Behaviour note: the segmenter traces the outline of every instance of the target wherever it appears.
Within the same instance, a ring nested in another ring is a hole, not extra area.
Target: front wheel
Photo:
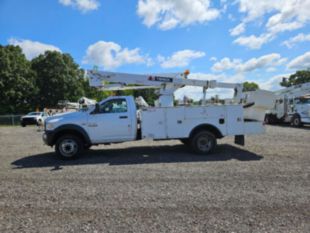
[[[266,114],[265,117],[264,121],[266,125],[267,124],[271,124],[271,118],[269,114]]]
[[[301,127],[302,125],[301,119],[300,119],[299,115],[294,115],[291,122],[291,125],[295,127]]]
[[[194,151],[199,154],[203,154],[205,155],[211,153],[214,149],[216,145],[216,138],[213,133],[210,132],[205,130],[203,130],[194,134],[191,138],[191,146]]]
[[[265,117],[264,122],[266,123],[264,124],[268,124],[272,125],[276,123],[277,121],[277,119],[275,115],[270,114],[266,114]]]
[[[55,150],[57,155],[62,159],[67,160],[76,158],[81,152],[83,148],[83,144],[80,138],[73,135],[63,135],[65,136],[61,136],[57,141],[55,145]]]

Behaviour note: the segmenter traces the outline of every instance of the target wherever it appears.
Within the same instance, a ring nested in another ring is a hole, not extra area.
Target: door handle
[[[129,117],[127,116],[119,116],[120,119],[127,119]]]

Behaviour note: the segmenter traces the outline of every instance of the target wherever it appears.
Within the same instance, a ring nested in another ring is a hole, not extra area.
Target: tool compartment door
[[[144,109],[141,113],[141,124],[142,138],[160,139],[164,139],[167,138],[166,121],[166,109],[164,108],[147,108],[149,109]]]
[[[226,123],[227,129],[227,135],[243,135],[244,133],[244,126],[243,107],[240,105],[227,105],[226,108],[226,113],[227,125]]]
[[[184,107],[170,107],[166,109],[167,134],[168,138],[183,138],[187,137],[189,133],[188,133],[190,125],[187,124],[184,117]]]

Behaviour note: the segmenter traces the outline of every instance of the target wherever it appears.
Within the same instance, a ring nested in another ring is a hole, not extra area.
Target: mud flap
[[[235,138],[234,143],[239,145],[244,146],[245,144],[245,140],[244,135],[236,135]]]

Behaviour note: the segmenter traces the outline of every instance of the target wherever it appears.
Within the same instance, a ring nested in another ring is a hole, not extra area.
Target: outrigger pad
[[[242,146],[246,145],[245,144],[245,140],[244,135],[236,135],[235,138],[234,142],[236,142],[234,143]]]

